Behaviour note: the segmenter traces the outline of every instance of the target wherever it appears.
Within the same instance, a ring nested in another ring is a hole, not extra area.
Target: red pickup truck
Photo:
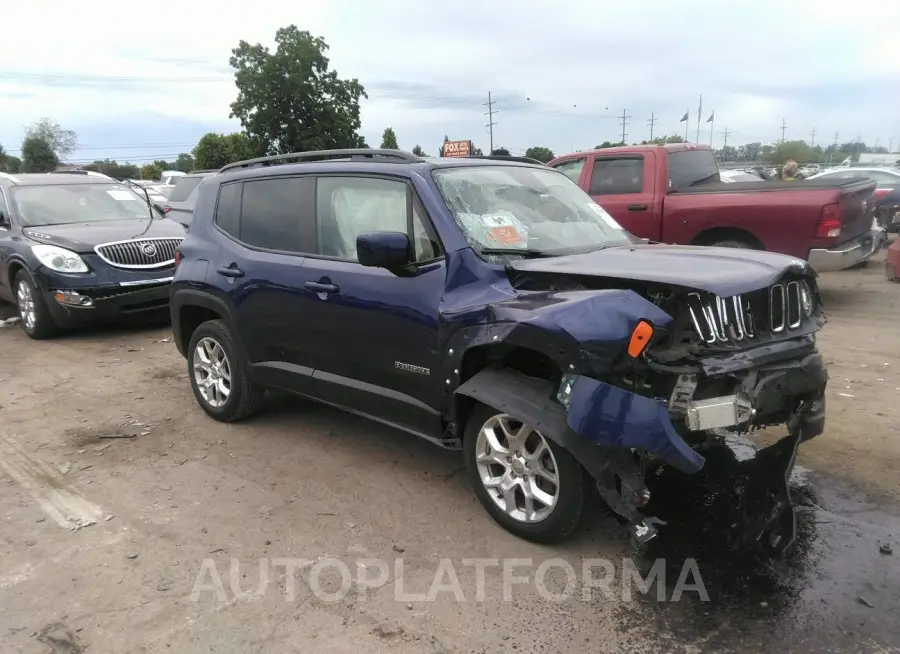
[[[665,243],[749,248],[781,253],[806,260],[818,272],[844,269],[868,260],[883,245],[885,235],[875,222],[874,183],[868,180],[809,181],[721,183],[715,155],[708,146],[689,144],[613,148],[570,154],[556,158],[547,164],[573,179],[628,231],[639,237]]]

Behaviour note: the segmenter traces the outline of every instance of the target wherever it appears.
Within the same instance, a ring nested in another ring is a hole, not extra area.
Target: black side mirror
[[[4,228],[7,229],[11,228],[11,224],[4,212],[0,211],[0,228]]]
[[[157,203],[155,203],[152,205],[154,209],[160,213],[160,214],[165,215],[166,212],[163,206]]]
[[[357,255],[359,263],[365,266],[392,269],[402,268],[409,265],[412,261],[410,242],[407,234],[400,232],[389,232],[385,231],[359,234],[356,241],[357,249]]]

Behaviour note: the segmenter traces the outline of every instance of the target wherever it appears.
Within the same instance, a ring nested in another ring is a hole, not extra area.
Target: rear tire
[[[472,411],[467,421],[463,445],[466,468],[476,496],[493,519],[506,530],[528,541],[548,544],[564,540],[578,527],[584,512],[589,488],[586,482],[586,473],[568,451],[533,429],[525,439],[517,441],[510,437],[525,433],[517,431],[525,426],[502,412],[479,403]],[[497,438],[491,446],[485,430],[493,432]],[[545,503],[552,501],[552,507]]]
[[[188,376],[197,402],[208,415],[221,422],[232,422],[244,419],[256,413],[262,402],[264,389],[249,379],[247,362],[240,358],[227,325],[221,320],[211,320],[201,324],[192,334],[187,353]]]

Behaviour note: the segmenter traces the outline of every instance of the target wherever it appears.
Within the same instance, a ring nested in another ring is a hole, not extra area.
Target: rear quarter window
[[[180,177],[177,181],[169,196],[169,200],[173,202],[184,202],[188,197],[200,183],[203,178],[201,177]]]

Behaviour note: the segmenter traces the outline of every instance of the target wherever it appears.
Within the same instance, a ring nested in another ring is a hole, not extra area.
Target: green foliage
[[[104,160],[95,160],[94,162],[83,167],[86,170],[90,170],[104,174],[115,179],[135,179],[140,177],[140,170],[138,166],[133,164],[120,164],[114,160],[106,159]]]
[[[427,155],[420,145],[416,144],[412,150],[412,154],[413,154],[420,157],[426,157]]]
[[[381,149],[399,149],[399,147],[396,135],[394,131],[391,127],[387,127],[383,133],[381,145]]]
[[[663,145],[677,143],[684,143],[685,139],[681,136],[676,134],[677,135],[672,135],[657,137],[650,141],[642,141],[641,145]]]
[[[363,87],[357,79],[343,80],[338,77],[337,72],[329,69],[329,59],[325,56],[328,46],[324,40],[292,25],[277,30],[275,38],[276,52],[260,44],[252,45],[242,40],[232,52],[230,64],[235,70],[235,83],[238,89],[237,99],[231,105],[231,116],[239,119],[246,133],[259,147],[259,151],[272,154],[365,146],[358,132],[361,125],[359,98],[367,97]]]
[[[158,161],[150,164],[145,165],[140,168],[140,178],[144,180],[159,180],[165,168],[164,166],[160,166]],[[161,162],[164,164],[167,162]]]
[[[605,141],[600,144],[595,146],[594,149],[602,149],[625,146],[625,142],[615,142]]]
[[[184,153],[180,153],[173,164],[171,164],[169,169],[176,170],[187,173],[191,171],[194,167],[194,159],[190,154]]]
[[[444,155],[444,148],[443,144],[439,147],[438,153],[438,157],[443,157]],[[443,140],[443,143],[447,143],[450,140],[446,134]]]
[[[224,134],[206,133],[199,141],[193,152],[193,164],[200,169],[216,169],[230,163],[255,157],[256,149],[250,138],[241,133]]]
[[[495,149],[491,151],[491,155],[502,156],[511,156],[510,152],[507,148],[500,147]]]
[[[0,147],[0,172],[15,173],[20,172],[22,162],[19,158],[9,155],[5,150],[1,144]]]
[[[41,173],[52,172],[59,165],[59,160],[50,143],[40,137],[34,136],[26,136],[22,144],[22,172],[29,173]]]
[[[65,159],[75,148],[77,144],[77,136],[74,131],[62,128],[59,124],[54,122],[50,118],[42,117],[26,128],[25,136],[39,139],[47,143],[58,159]]]
[[[525,152],[525,156],[546,163],[550,161],[554,158],[554,153],[548,148],[540,146],[534,146],[529,148]]]

